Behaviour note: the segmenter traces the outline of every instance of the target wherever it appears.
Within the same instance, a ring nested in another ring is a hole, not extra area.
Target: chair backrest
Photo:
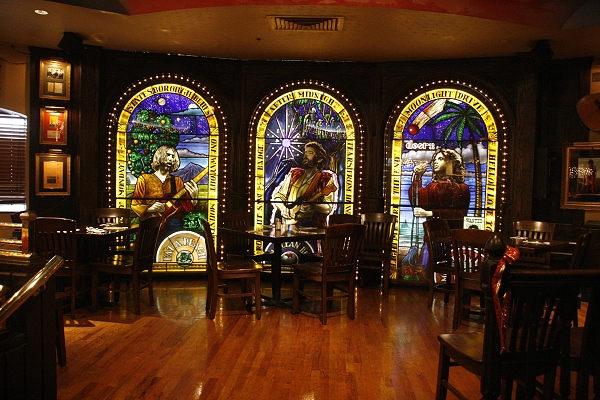
[[[92,220],[94,225],[99,226],[107,225],[114,226],[130,226],[131,216],[131,212],[129,209],[119,208],[96,208],[92,210]]]
[[[243,230],[251,228],[254,225],[252,212],[248,211],[227,211],[220,214],[218,218],[219,226],[232,229]],[[218,238],[225,254],[233,254],[242,255],[252,253],[252,241],[240,235],[229,235],[225,233],[220,233]]]
[[[151,271],[153,262],[154,262],[155,250],[160,228],[161,221],[161,217],[151,217],[141,221],[136,236],[133,259],[138,271],[142,271],[146,270]]]
[[[322,269],[323,275],[334,273],[350,272],[355,271],[357,267],[358,255],[365,236],[366,226],[359,224],[338,224],[326,228],[325,234],[325,238],[322,243],[323,260],[322,265]]]
[[[569,262],[569,269],[579,269],[586,268],[586,260],[588,252],[592,239],[594,235],[592,231],[588,231],[582,233],[579,235]]]
[[[388,213],[363,213],[361,216],[361,222],[366,228],[363,249],[367,251],[381,251],[390,254],[392,246],[394,229],[395,229],[396,216]]]
[[[357,215],[351,214],[333,214],[328,217],[328,225],[330,226],[339,224],[350,223],[359,223],[360,221]]]
[[[596,292],[600,287],[600,270],[571,270],[527,269],[506,267],[501,277],[501,284],[498,297],[493,297],[496,291],[494,274],[504,247],[503,242],[495,248],[487,247],[490,257],[481,264],[483,287],[486,303],[494,304],[495,312],[486,313],[484,333],[482,393],[500,393],[500,372],[502,363],[506,362],[518,377],[519,371],[526,371],[536,375],[544,373],[554,372],[559,359],[561,349],[566,343],[572,319],[577,313],[577,296],[581,288],[592,287]],[[500,325],[497,319],[499,315],[504,315]]]
[[[450,249],[451,247],[448,242],[441,241],[442,238],[451,238],[451,230],[447,221],[447,220],[437,218],[433,218],[423,221],[424,233],[424,239],[428,245],[429,255],[429,265],[432,266],[437,262],[444,261],[450,262],[451,260]]]
[[[217,285],[218,279],[217,263],[218,261],[216,254],[215,245],[209,222],[203,218],[201,218],[201,222],[203,230],[203,235],[205,239],[206,255],[206,265],[208,277],[209,287],[210,289],[212,285]],[[212,286],[215,291],[217,286]]]
[[[555,223],[539,221],[525,220],[521,220],[513,222],[513,230],[515,236],[526,237],[532,240],[549,241],[553,240],[554,233],[555,229]]]
[[[71,267],[76,265],[77,259],[77,241],[76,234],[77,224],[75,220],[55,217],[39,217],[33,221],[33,244],[34,252],[43,257],[49,259],[56,255],[62,257],[65,261],[64,267]]]
[[[494,234],[494,232],[474,229],[455,229],[451,231],[453,247],[453,255],[456,273],[459,278],[480,280],[480,265],[485,258],[485,246],[487,242]]]

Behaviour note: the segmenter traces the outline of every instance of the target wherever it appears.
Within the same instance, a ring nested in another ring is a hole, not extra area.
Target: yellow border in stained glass
[[[402,197],[401,188],[404,139],[403,134],[407,123],[413,113],[424,104],[437,99],[454,99],[469,104],[480,116],[486,125],[488,153],[486,181],[485,206],[486,210],[484,214],[485,229],[495,231],[496,216],[497,190],[499,167],[498,125],[493,115],[481,98],[469,92],[451,87],[440,87],[425,92],[415,97],[404,107],[395,121],[391,149],[391,172],[389,189],[390,203],[390,212],[398,217],[397,218],[393,248],[392,270],[396,270],[400,265],[398,257],[400,234],[400,206]]]

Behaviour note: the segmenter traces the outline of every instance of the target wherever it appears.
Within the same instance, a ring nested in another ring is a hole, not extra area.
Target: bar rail
[[[10,316],[24,304],[27,300],[38,292],[42,287],[64,263],[64,260],[59,256],[54,256],[48,261],[42,269],[33,276],[30,280],[11,296],[0,308],[0,326],[2,326]]]

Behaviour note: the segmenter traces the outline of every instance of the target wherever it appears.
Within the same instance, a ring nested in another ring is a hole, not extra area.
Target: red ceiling
[[[152,13],[166,11],[192,8],[242,6],[354,6],[392,8],[449,14],[482,18],[540,27],[560,29],[572,14],[586,2],[585,0],[482,0],[347,0],[182,0],[120,0],[126,7],[131,15]]]

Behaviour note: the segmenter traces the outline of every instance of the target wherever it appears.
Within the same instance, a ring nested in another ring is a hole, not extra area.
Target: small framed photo
[[[48,107],[40,109],[40,144],[63,145],[67,145],[67,121],[68,113],[65,108],[59,108]]]
[[[600,164],[600,143],[596,142],[582,142],[580,143],[565,144],[563,147],[563,175],[561,185],[561,207],[564,209],[575,209],[596,211],[600,210],[600,181],[597,169]]]
[[[71,156],[66,154],[37,153],[36,156],[36,163],[35,167],[36,175],[35,179],[36,195],[43,196],[70,196],[70,172]]]
[[[58,60],[40,60],[40,70],[39,97],[42,98],[64,100],[70,100],[70,87],[71,65],[72,64]]]

